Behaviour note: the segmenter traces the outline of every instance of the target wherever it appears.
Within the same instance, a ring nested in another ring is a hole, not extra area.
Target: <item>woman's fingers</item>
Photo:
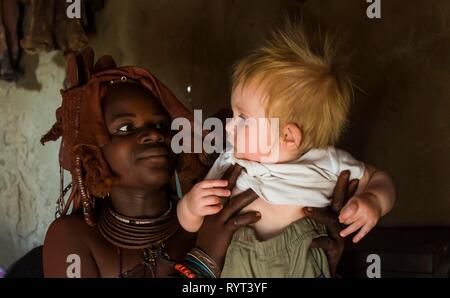
[[[313,219],[325,225],[326,229],[330,235],[334,238],[338,238],[341,226],[338,221],[336,216],[327,210],[327,208],[317,208],[307,207],[309,208],[305,208],[305,212],[308,217]]]
[[[230,166],[226,171],[222,178],[223,179],[228,180],[228,184],[227,188],[230,190],[232,190],[233,189],[240,174],[243,168],[243,167],[237,164]]]
[[[249,189],[235,196],[230,200],[229,200],[222,211],[221,216],[223,221],[225,222],[235,214],[237,213],[243,208],[248,205],[256,199],[258,198],[258,195],[251,189]]]
[[[340,236],[343,237],[349,236],[348,235],[353,233],[359,229],[363,226],[363,222],[361,221],[357,221],[353,223],[340,232]]]
[[[256,222],[261,219],[261,214],[258,212],[250,212],[242,214],[241,214],[234,216],[228,220],[228,221],[225,226],[230,232],[234,232],[235,231],[239,228]]]
[[[346,170],[339,175],[338,179],[334,188],[333,193],[331,200],[331,206],[334,212],[338,213],[345,204],[346,203],[348,186],[349,184],[350,171]]]
[[[344,247],[344,240],[341,236],[340,231],[342,227],[338,219],[338,215],[343,207],[347,204],[348,200],[353,196],[357,189],[359,180],[355,179],[349,181],[350,177],[350,171],[347,170],[342,172],[339,176],[331,197],[331,205],[327,208],[305,208],[306,215],[325,225],[329,237],[326,236],[313,239],[310,247],[319,247],[324,249],[327,253],[327,257],[330,265],[330,269],[333,277],[335,274],[336,268],[342,254]]]
[[[310,247],[313,248],[322,248],[326,253],[329,264],[330,272],[332,277],[336,277],[336,269],[340,259],[344,246],[340,245],[345,241],[341,238],[337,239],[333,239],[327,236],[322,236],[312,240]]]
[[[329,250],[333,244],[332,240],[330,237],[326,236],[320,236],[322,237],[314,238],[312,241],[310,247],[313,248],[321,248],[325,250]]]
[[[352,179],[349,183],[347,191],[347,198],[350,198],[354,196],[357,190],[359,183],[359,179]]]

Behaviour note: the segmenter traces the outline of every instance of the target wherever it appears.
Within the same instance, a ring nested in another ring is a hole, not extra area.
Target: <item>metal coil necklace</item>
[[[114,210],[110,199],[107,199],[101,207],[98,223],[98,228],[101,235],[109,242],[116,246],[119,254],[119,277],[132,277],[136,274],[141,277],[146,276],[155,277],[158,260],[171,260],[165,250],[165,241],[175,234],[179,227],[179,225],[174,206],[173,199],[169,201],[169,207],[167,211],[159,217],[151,218],[135,218],[122,215],[118,213]],[[143,261],[132,269],[126,272],[122,273],[122,254],[121,249],[135,249],[142,250],[143,254]]]
[[[178,230],[179,224],[175,212],[174,204],[171,199],[168,210],[162,215],[158,217],[145,219],[128,217],[120,214],[113,210],[111,200],[107,200],[101,209],[98,224],[99,231],[103,237],[111,243],[120,248],[131,249],[143,249],[160,247],[162,243],[173,235]]]

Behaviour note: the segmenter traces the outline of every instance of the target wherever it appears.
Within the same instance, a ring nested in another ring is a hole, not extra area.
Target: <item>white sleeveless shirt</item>
[[[297,159],[286,163],[263,163],[235,158],[232,151],[228,151],[221,154],[215,162],[205,179],[220,179],[229,166],[236,163],[240,165],[244,168],[236,183],[239,192],[247,190],[249,188],[253,189],[257,195],[271,204],[284,205],[296,205],[308,207],[324,207],[329,205],[329,200],[340,173],[345,170],[350,170],[351,174],[350,179],[361,179],[364,173],[365,168],[364,163],[356,160],[347,152],[332,147],[328,147],[323,149],[312,149],[307,152]]]

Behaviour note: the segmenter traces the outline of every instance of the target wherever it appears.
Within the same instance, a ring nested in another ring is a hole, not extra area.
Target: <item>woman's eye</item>
[[[130,124],[127,124],[123,125],[118,128],[118,132],[130,132],[133,128],[134,127]]]
[[[162,122],[158,122],[155,127],[157,128],[155,129],[164,129],[165,128],[165,124]]]

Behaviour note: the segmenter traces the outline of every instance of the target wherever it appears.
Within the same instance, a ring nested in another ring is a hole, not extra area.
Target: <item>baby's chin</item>
[[[267,163],[275,163],[279,162],[279,156],[274,154],[255,153],[239,152],[234,152],[234,156],[239,159],[249,160],[251,161]]]

